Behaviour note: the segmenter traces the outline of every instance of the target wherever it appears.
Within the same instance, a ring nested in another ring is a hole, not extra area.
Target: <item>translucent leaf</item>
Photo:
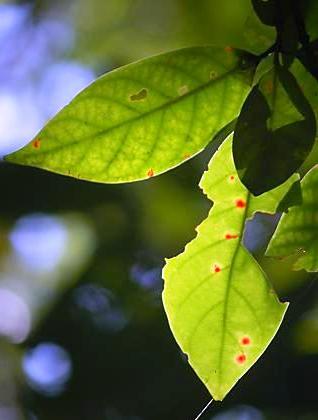
[[[74,23],[77,27],[77,53],[91,61],[96,59],[122,63],[136,60],[156,52],[173,50],[185,45],[229,45],[257,54],[264,52],[274,43],[276,34],[274,29],[261,23],[254,11],[250,0],[242,0],[235,2],[231,0],[200,0],[200,8],[196,0],[163,0],[159,2],[154,0],[109,0],[101,2],[100,0],[78,0],[76,3]],[[151,27],[151,36],[148,35]]]
[[[237,48],[246,50],[256,55],[263,53],[275,42],[276,32],[274,28],[264,25],[260,20],[254,10],[251,0],[242,0],[235,2],[232,0],[224,0],[221,2],[218,0],[202,0],[198,9],[196,0],[188,0],[187,4],[192,3],[191,10],[187,11],[193,16],[196,16],[196,20],[193,24],[192,30],[195,34],[193,35],[197,41],[204,44],[207,40],[218,45],[231,45]],[[200,36],[201,30],[205,34]],[[187,30],[189,33],[189,24]]]
[[[290,70],[277,64],[272,70],[261,77],[260,81],[252,90],[242,108],[235,130],[233,149],[235,163],[241,180],[252,193],[258,195],[278,186],[288,179],[303,163],[312,149],[316,135],[316,117],[312,106],[317,105],[317,96],[318,85],[311,75],[306,72],[300,61],[296,60]]]
[[[298,270],[303,269],[310,272],[318,271],[318,165],[309,171],[301,182],[302,200],[302,204],[291,208],[288,213],[283,215],[272,238],[267,250],[266,255],[270,257],[282,257],[294,254],[298,258],[294,265],[294,269]]]
[[[179,164],[201,151],[221,128],[237,116],[249,89],[250,71],[241,69],[242,54],[229,48],[221,49],[209,47],[199,47],[179,50],[143,60],[111,72],[98,79],[80,94],[54,118],[43,129],[26,147],[8,156],[7,161],[38,167],[66,175],[97,182],[123,182],[143,179],[163,172]]]
[[[265,275],[255,260],[241,244],[245,221],[257,211],[273,212],[296,178],[291,179],[277,189],[256,198],[251,195],[240,182],[236,173],[231,153],[232,142],[230,137],[223,144],[211,161],[208,170],[204,175],[200,184],[209,199],[214,201],[214,205],[208,216],[197,229],[197,237],[187,245],[183,253],[167,261],[163,274],[165,281],[163,300],[171,329],[182,351],[188,355],[190,364],[216,400],[222,400],[234,385],[262,354],[274,336],[283,318],[288,305],[279,302]]]

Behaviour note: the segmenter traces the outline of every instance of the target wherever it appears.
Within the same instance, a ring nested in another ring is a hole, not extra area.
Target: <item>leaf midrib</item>
[[[222,381],[222,375],[223,371],[221,368],[223,362],[224,350],[226,327],[228,316],[228,308],[229,298],[231,290],[231,285],[233,276],[233,272],[235,263],[239,250],[241,246],[241,241],[238,241],[232,259],[232,263],[229,269],[228,280],[226,284],[225,294],[224,299],[224,306],[222,322],[222,331],[220,349],[219,355],[218,372],[218,376],[219,382],[218,380],[219,388]],[[250,198],[251,196],[249,191],[246,196],[246,206],[243,213],[241,226],[239,234],[239,238],[242,238],[244,233],[245,223],[249,209]]]

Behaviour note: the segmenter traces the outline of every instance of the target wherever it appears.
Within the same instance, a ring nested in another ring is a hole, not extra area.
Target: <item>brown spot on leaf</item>
[[[273,82],[274,81],[270,80],[266,82],[264,86],[265,93],[270,94],[273,92],[274,86]]]
[[[153,177],[154,176],[154,172],[152,168],[150,168],[147,173],[148,178],[149,177]]]
[[[230,53],[234,52],[233,51],[233,48],[231,46],[227,46],[224,48],[225,52]]]
[[[32,144],[33,148],[38,149],[41,147],[41,140],[38,138],[36,138],[33,142]]]
[[[184,86],[181,86],[178,90],[179,95],[182,96],[188,93],[189,91],[189,87],[186,85],[182,85]]]
[[[145,87],[138,92],[139,93],[133,94],[130,96],[130,100],[132,101],[141,101],[146,99],[148,95],[148,91]]]

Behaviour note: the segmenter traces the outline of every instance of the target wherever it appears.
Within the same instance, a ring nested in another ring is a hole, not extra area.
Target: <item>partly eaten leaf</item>
[[[172,331],[182,351],[188,355],[190,364],[216,400],[222,400],[234,385],[262,354],[274,336],[282,321],[287,305],[279,302],[264,273],[254,259],[241,244],[245,223],[257,211],[274,213],[278,205],[297,177],[295,176],[277,189],[255,198],[248,191],[241,183],[236,172],[231,152],[232,142],[229,137],[210,162],[209,169],[204,175],[200,184],[209,199],[214,201],[214,205],[207,218],[197,229],[197,237],[187,245],[184,252],[178,256],[168,260],[163,273],[165,284],[163,295],[163,301]]]
[[[179,50],[146,59],[111,72],[98,79],[82,92],[54,118],[42,130],[26,147],[10,155],[6,159],[12,162],[38,167],[62,174],[92,181],[109,183],[139,180],[161,173],[181,163],[201,151],[219,130],[237,116],[250,87],[251,71],[242,69],[242,54],[230,48],[222,49],[207,47],[198,47]]]
[[[294,265],[294,269],[299,270],[304,269],[310,272],[318,271],[318,165],[308,172],[301,182],[302,200],[302,204],[291,208],[288,213],[283,215],[272,238],[267,250],[266,255],[270,257],[283,257],[291,255],[295,255],[297,259]]]

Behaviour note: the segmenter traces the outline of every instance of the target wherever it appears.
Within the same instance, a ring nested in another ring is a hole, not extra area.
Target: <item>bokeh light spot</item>
[[[20,343],[24,341],[30,332],[31,326],[31,316],[29,308],[20,296],[9,290],[0,288],[0,335],[7,337],[12,343]]]
[[[33,270],[40,271],[52,271],[61,260],[65,251],[67,239],[67,230],[64,224],[59,218],[42,214],[32,214],[22,217],[17,221],[10,234],[10,240],[13,248],[16,254],[27,267]]]
[[[65,386],[71,375],[72,371],[72,363],[69,354],[60,346],[54,343],[47,342],[38,344],[36,347],[27,351],[23,358],[22,365],[27,381],[31,388],[44,395],[53,396],[59,395],[65,388]]]

